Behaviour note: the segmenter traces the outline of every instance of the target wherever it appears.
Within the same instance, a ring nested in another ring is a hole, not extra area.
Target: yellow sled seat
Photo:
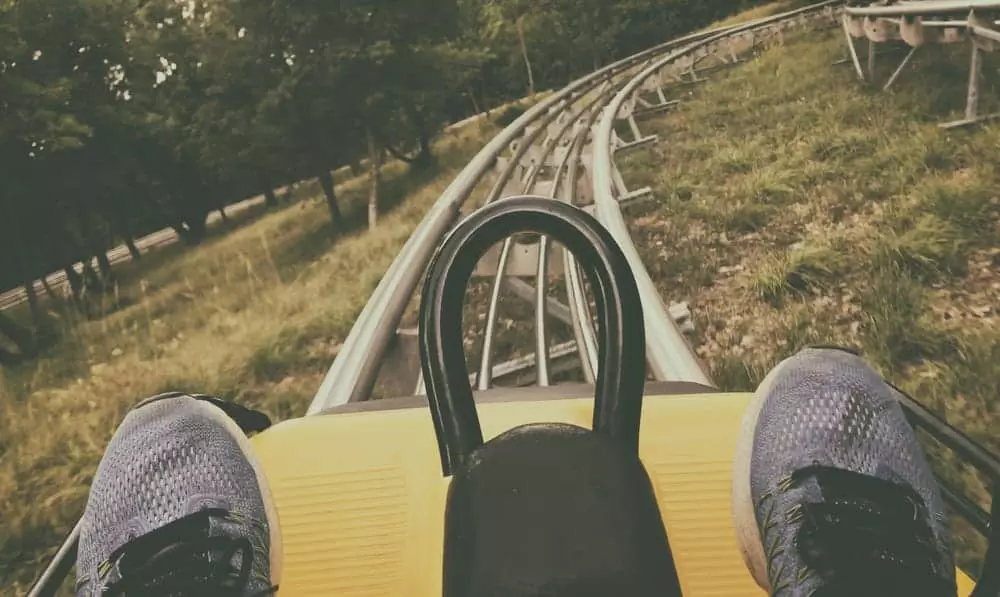
[[[252,440],[274,493],[282,529],[284,559],[280,597],[315,595],[353,597],[440,597],[442,590],[444,511],[449,480],[443,477],[432,423],[425,400],[412,397],[352,405],[325,414],[282,422]],[[751,394],[666,393],[664,384],[649,384],[644,402],[639,453],[650,475],[667,532],[685,597],[758,597],[763,594],[750,577],[739,554],[730,513],[730,480],[737,430]],[[526,422],[564,422],[590,429],[593,404],[592,389],[584,385],[552,388],[497,389],[476,397],[485,440]],[[959,595],[968,596],[974,583],[959,570]]]

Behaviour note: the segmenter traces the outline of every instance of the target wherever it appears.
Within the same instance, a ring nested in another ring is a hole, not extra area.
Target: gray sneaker
[[[183,596],[204,595],[242,597],[273,594],[279,581],[281,548],[278,521],[266,480],[251,452],[249,441],[237,422],[222,410],[237,411],[241,408],[203,397],[172,393],[151,398],[125,416],[109,445],[93,480],[82,523],[78,552],[76,594],[80,597],[116,595]],[[264,416],[244,410],[245,416]]]
[[[873,595],[889,597],[954,597],[957,592],[950,534],[940,493],[925,456],[889,385],[861,359],[850,352],[832,349],[806,349],[776,366],[760,385],[744,419],[734,465],[733,488],[733,516],[742,555],[756,582],[774,597],[859,597]]]

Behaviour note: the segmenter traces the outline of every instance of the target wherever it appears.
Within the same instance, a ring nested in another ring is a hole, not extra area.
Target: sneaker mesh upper
[[[106,583],[116,580],[115,570],[105,579],[98,579],[97,568],[112,552],[130,540],[203,508],[220,507],[245,517],[246,524],[218,521],[213,523],[212,534],[248,538],[253,546],[253,565],[247,595],[269,588],[269,530],[262,496],[253,468],[234,437],[218,419],[206,415],[206,410],[216,408],[186,396],[153,401],[129,413],[114,435],[97,470],[84,514],[77,562],[78,596],[97,595]]]
[[[942,499],[927,460],[890,387],[861,359],[844,351],[806,349],[782,363],[770,382],[757,422],[752,454],[750,487],[758,525],[766,551],[779,553],[770,561],[769,574],[789,574],[802,569],[802,561],[793,544],[797,525],[781,523],[797,503],[823,501],[818,485],[813,481],[791,491],[775,491],[793,471],[815,464],[843,469],[910,486],[919,494],[932,517],[931,524],[942,569],[947,571],[953,585],[954,575],[950,533]],[[792,589],[789,595],[808,595],[815,588],[809,580]],[[768,493],[775,496],[762,499]]]

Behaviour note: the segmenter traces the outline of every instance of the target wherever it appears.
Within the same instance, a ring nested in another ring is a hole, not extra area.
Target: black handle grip
[[[518,196],[495,202],[471,214],[449,234],[431,261],[421,296],[419,331],[421,364],[438,442],[445,476],[450,475],[484,441],[466,368],[461,317],[467,283],[478,262],[490,246],[519,231],[544,234],[574,253],[595,293],[599,333],[599,368],[596,382],[593,430],[637,454],[643,393],[646,370],[644,324],[638,288],[626,258],[612,236],[594,217],[571,205],[542,197]]]

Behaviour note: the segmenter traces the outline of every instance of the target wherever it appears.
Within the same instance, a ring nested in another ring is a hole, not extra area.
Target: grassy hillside
[[[716,28],[734,25],[753,20],[760,19],[798,8],[813,3],[807,0],[779,0],[777,1],[763,4],[720,20],[713,23],[703,29],[708,30]]]
[[[690,301],[696,318],[696,350],[710,365],[714,379],[725,389],[753,389],[772,365],[807,343],[837,343],[861,348],[882,372],[978,440],[1000,452],[997,388],[1000,383],[1000,295],[998,217],[1000,210],[1000,129],[993,125],[945,132],[935,124],[957,118],[963,108],[968,60],[967,47],[925,49],[889,94],[862,88],[849,66],[831,64],[847,54],[839,29],[824,36],[796,37],[737,68],[711,75],[711,82],[684,92],[679,110],[643,124],[643,133],[658,133],[662,142],[619,161],[630,189],[650,184],[655,190],[654,200],[632,209],[632,233],[664,298]],[[931,445],[939,468],[989,502],[982,480],[954,464],[954,458]],[[996,109],[996,89],[983,91],[983,112]],[[964,535],[963,558],[982,545]],[[882,59],[882,77],[887,76],[888,59]]]
[[[344,182],[338,189],[346,216],[359,222],[356,231],[334,240],[329,233],[329,215],[321,198],[314,196],[224,235],[219,233],[195,250],[177,246],[150,254],[146,259],[121,270],[123,300],[130,305],[97,321],[75,325],[52,353],[25,368],[0,370],[0,567],[0,586],[20,594],[81,512],[92,473],[119,420],[139,398],[169,389],[209,392],[241,400],[280,420],[303,413],[327,367],[377,282],[425,211],[459,170],[497,129],[487,121],[447,134],[437,143],[440,167],[426,174],[409,173],[398,163],[386,168],[383,201],[392,210],[381,217],[376,234],[364,232],[368,183],[364,177]]]

